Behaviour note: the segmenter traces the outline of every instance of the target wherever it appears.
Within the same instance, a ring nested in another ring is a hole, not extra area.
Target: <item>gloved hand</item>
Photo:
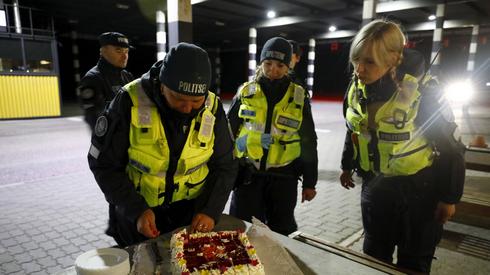
[[[272,144],[273,142],[272,135],[270,134],[261,134],[260,141],[261,139],[261,146],[265,149],[269,149],[271,143]],[[248,135],[243,135],[245,136],[239,137],[236,141],[236,145],[239,152],[243,152],[246,150],[247,142]]]
[[[236,145],[239,152],[244,152],[246,148],[247,140],[248,135],[243,135],[245,136],[239,137],[236,141]]]
[[[261,137],[261,146],[265,149],[269,149],[270,145],[271,143],[272,145],[273,141],[271,134],[262,134]]]

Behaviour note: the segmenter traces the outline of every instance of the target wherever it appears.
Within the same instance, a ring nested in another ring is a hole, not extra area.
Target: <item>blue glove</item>
[[[272,145],[273,141],[271,134],[262,134],[261,137],[261,146],[265,149],[269,149],[270,145],[271,143]]]
[[[243,135],[245,136],[239,137],[236,141],[236,145],[239,152],[244,152],[246,148],[247,139],[248,135]]]

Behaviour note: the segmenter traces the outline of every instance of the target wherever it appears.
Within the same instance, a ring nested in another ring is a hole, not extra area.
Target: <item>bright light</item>
[[[46,65],[51,64],[51,62],[47,60],[40,60],[40,64],[42,65]]]
[[[6,14],[4,10],[0,9],[0,27],[5,27],[7,26],[6,21]]]
[[[428,16],[428,20],[432,21],[436,19],[436,16],[432,14]]]
[[[486,82],[486,86],[489,87],[490,87],[490,82]]]
[[[472,98],[474,94],[474,90],[471,82],[468,78],[467,80],[462,80],[451,83],[447,85],[444,91],[445,96],[449,102],[454,103],[464,104],[469,102]]]
[[[272,10],[269,10],[267,13],[267,17],[270,18],[275,18],[276,16],[276,12]]]
[[[334,25],[332,25],[327,29],[331,32],[333,32],[337,30],[337,27]]]

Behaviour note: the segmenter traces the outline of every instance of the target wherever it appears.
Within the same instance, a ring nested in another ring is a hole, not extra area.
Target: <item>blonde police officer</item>
[[[415,50],[404,49],[405,38],[399,26],[391,21],[376,20],[364,26],[354,38],[350,50],[350,60],[354,67],[354,75],[344,100],[344,113],[348,127],[342,159],[342,173],[339,180],[345,189],[355,187],[351,176],[354,169],[362,179],[361,208],[365,236],[363,249],[366,254],[387,262],[392,262],[394,250],[397,246],[397,265],[411,271],[429,273],[436,246],[441,238],[442,226],[455,213],[455,205],[461,197],[464,181],[464,147],[452,137],[456,126],[447,105],[441,104],[440,92],[437,83],[425,74],[424,56]]]
[[[266,223],[272,230],[286,235],[296,231],[297,225],[294,216],[294,209],[296,205],[298,179],[302,176],[302,201],[313,199],[316,194],[315,187],[317,179],[317,138],[315,133],[310,104],[305,91],[301,86],[293,83],[288,75],[288,71],[291,58],[291,46],[286,39],[275,37],[268,40],[261,51],[260,62],[255,79],[242,85],[239,89],[230,108],[228,115],[233,134],[236,138],[236,148],[235,152],[240,159],[240,169],[231,203],[230,214],[249,221],[253,215]]]
[[[191,223],[191,230],[205,232],[212,230],[222,212],[230,193],[237,170],[237,164],[233,157],[233,144],[222,104],[216,95],[208,91],[211,75],[211,69],[207,52],[193,44],[179,43],[169,51],[164,60],[155,63],[151,69],[140,78],[124,86],[113,100],[105,113],[97,120],[88,157],[90,167],[109,204],[109,228],[106,233],[114,238],[120,247],[130,245],[172,230]]]

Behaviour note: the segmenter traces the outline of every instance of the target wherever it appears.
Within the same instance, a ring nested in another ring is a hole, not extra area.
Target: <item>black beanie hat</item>
[[[179,93],[192,96],[202,96],[207,94],[211,79],[211,67],[208,55],[206,51],[196,45],[182,42],[171,48],[169,52],[165,57],[160,71],[159,78],[160,82],[172,90]]]
[[[285,39],[280,37],[275,37],[268,40],[264,45],[261,52],[260,59],[261,64],[264,60],[271,59],[279,61],[289,66],[291,58],[292,52],[291,44]]]

